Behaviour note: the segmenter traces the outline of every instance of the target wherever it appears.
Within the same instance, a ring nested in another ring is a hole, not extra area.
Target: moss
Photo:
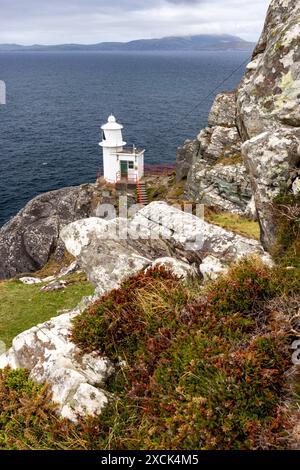
[[[54,275],[58,274],[62,269],[70,265],[75,259],[72,255],[65,251],[62,260],[57,260],[53,255],[48,261],[43,268],[33,274],[30,274],[31,276],[39,278],[43,278]]]
[[[258,222],[251,220],[233,213],[225,212],[217,212],[207,208],[205,210],[205,220],[210,223],[220,226],[225,229],[235,232],[243,236],[259,240],[260,236],[260,230]]]
[[[154,201],[158,201],[165,200],[166,196],[168,192],[168,187],[164,185],[156,185],[154,186],[149,186],[147,187],[147,191],[149,203],[153,202]]]
[[[243,163],[243,158],[241,154],[242,153],[237,153],[237,154],[226,157],[227,156],[222,156],[217,159],[215,163],[215,165],[236,165],[242,163]]]
[[[169,190],[167,194],[167,199],[174,199],[176,200],[181,199],[184,197],[184,193],[186,181],[183,180],[177,183],[175,181],[174,183]]]
[[[23,393],[24,392],[28,394],[32,394],[35,389],[37,388],[33,381],[29,379],[28,375],[28,371],[21,369],[15,369],[17,370],[12,370],[4,374],[3,379],[5,387],[9,390],[13,390],[19,393]]]
[[[274,214],[273,218],[276,224],[277,239],[271,251],[276,261],[283,266],[292,266],[300,269],[300,195],[290,195],[280,195],[275,198],[273,202],[273,210]]]

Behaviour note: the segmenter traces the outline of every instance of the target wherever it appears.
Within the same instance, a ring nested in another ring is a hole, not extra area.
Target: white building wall
[[[144,153],[143,153],[137,158],[138,162],[138,178],[141,179],[144,175]]]
[[[105,129],[107,130],[103,130],[105,136],[105,140],[103,140],[103,146],[108,147],[115,147],[113,148],[121,147],[126,143],[124,142],[123,141],[121,128],[120,130],[112,129],[114,130],[109,130]]]
[[[119,163],[117,160],[116,149],[112,148],[108,148],[104,147],[103,150],[103,161],[104,177],[106,181],[111,182],[116,182],[117,178],[117,174],[120,170]]]

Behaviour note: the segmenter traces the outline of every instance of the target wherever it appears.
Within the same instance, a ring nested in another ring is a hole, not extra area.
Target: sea
[[[235,51],[191,52],[69,52],[10,52],[0,53],[0,80],[5,80],[7,92],[7,105],[0,105],[0,227],[9,220],[34,196],[47,191],[94,181],[103,163],[99,145],[101,125],[106,122],[109,114],[113,113],[124,126],[124,140],[130,145],[146,148],[145,161],[149,164],[166,164],[175,162],[176,150],[187,139],[194,139],[200,129],[206,126],[208,114],[214,97],[217,92],[236,88],[244,72],[244,65],[235,70],[250,57],[250,52]]]

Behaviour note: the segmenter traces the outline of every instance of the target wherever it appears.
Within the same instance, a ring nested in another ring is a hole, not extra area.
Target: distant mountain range
[[[244,40],[238,37],[224,34],[225,35],[200,35],[180,37],[166,37],[158,39],[144,39],[127,42],[104,42],[90,45],[72,44],[50,45],[41,45],[23,46],[16,44],[0,44],[0,51],[90,51],[114,51],[118,52],[127,51],[178,51],[233,50],[252,50],[256,44]]]

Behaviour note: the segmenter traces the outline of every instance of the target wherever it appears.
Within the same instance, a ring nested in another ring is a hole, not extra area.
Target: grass
[[[184,193],[186,182],[186,180],[183,180],[177,183],[175,181],[168,192],[167,197],[167,199],[173,199],[178,200],[176,199],[181,199],[184,197]]]
[[[243,236],[258,240],[260,239],[260,230],[258,222],[242,217],[237,214],[230,213],[224,212],[213,212],[212,210],[206,209],[205,214],[205,220],[210,223],[217,225],[223,228],[237,233]]]
[[[228,157],[224,156],[222,156],[217,159],[215,163],[215,165],[235,165],[241,163],[243,163],[243,158],[240,152],[236,154]]]
[[[66,309],[70,309],[76,306],[83,296],[92,294],[94,289],[90,283],[86,281],[84,277],[73,274],[64,279],[69,283],[64,290],[49,292],[43,292],[40,290],[43,284],[29,285],[25,285],[17,280],[4,281],[0,282],[0,340],[4,341],[7,347],[9,347],[13,338],[20,333],[40,323],[48,320],[52,317],[57,315],[59,310]]]
[[[300,195],[279,195],[274,199],[273,204],[274,219],[276,220],[277,228],[277,239],[271,251],[276,261],[282,265],[291,266],[296,268],[300,268]]]
[[[58,261],[52,256],[46,264],[38,271],[36,271],[33,275],[32,273],[29,275],[35,277],[40,278],[44,278],[49,276],[56,275],[64,268],[68,266],[74,261],[75,261],[75,258],[65,250],[64,255],[62,259]]]
[[[184,198],[185,181],[176,182],[176,175],[174,174],[172,175],[163,175],[156,177],[150,177],[146,178],[146,184],[149,203],[155,201],[165,201],[170,203],[178,201]]]

